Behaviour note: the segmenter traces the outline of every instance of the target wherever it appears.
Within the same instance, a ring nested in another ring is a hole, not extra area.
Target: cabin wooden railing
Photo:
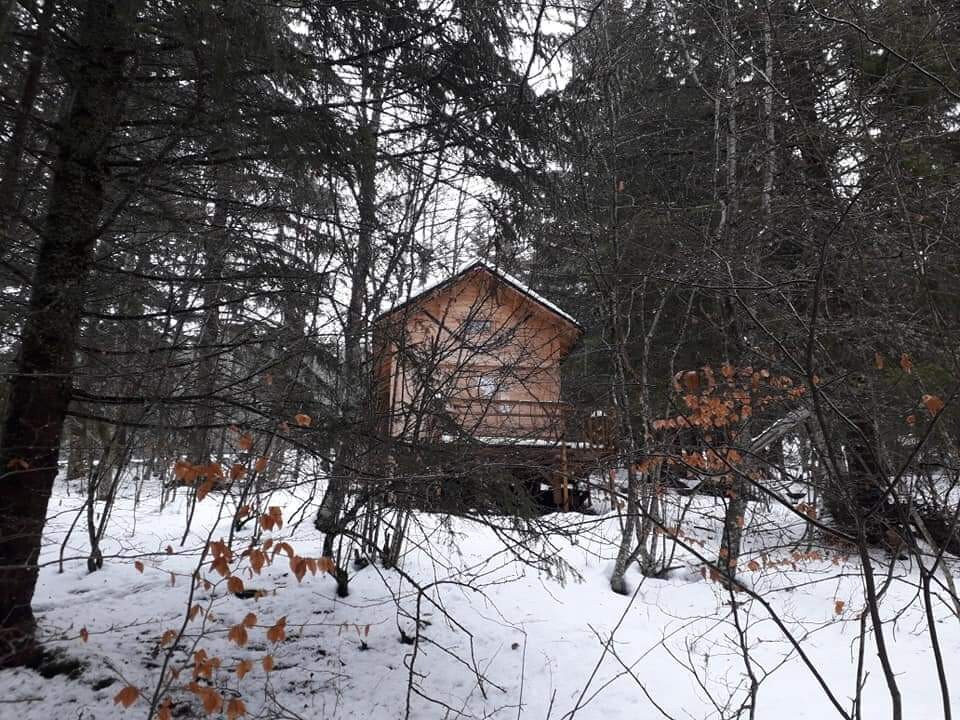
[[[466,434],[476,437],[505,438],[576,442],[602,447],[612,447],[615,443],[615,434],[611,416],[595,412],[589,415],[578,413],[571,403],[561,402],[474,399],[448,402],[447,411],[451,418],[455,419]]]
[[[475,437],[530,439],[558,441],[564,437],[566,419],[572,409],[568,403],[557,402],[487,399],[449,401],[447,410],[451,417],[457,420],[464,432]]]

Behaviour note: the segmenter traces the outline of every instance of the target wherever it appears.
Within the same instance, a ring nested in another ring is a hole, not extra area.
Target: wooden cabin
[[[560,365],[584,331],[574,318],[498,268],[477,260],[440,282],[426,287],[378,317],[374,329],[376,395],[383,431],[399,445],[457,448],[462,459],[465,447],[478,466],[537,468],[546,472],[556,506],[571,507],[577,477],[607,448],[598,438],[572,438],[570,428],[571,407],[562,401]],[[540,480],[526,478],[532,492],[539,492]]]

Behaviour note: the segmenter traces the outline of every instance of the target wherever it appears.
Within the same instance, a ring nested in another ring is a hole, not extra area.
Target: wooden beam
[[[561,447],[560,470],[561,474],[563,510],[567,513],[570,509],[569,478],[567,464],[567,459],[566,446],[564,443]]]

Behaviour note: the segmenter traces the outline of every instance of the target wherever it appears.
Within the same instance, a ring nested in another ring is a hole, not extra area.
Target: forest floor
[[[131,489],[124,489],[110,519],[103,569],[87,573],[85,517],[81,517],[66,546],[63,573],[55,561],[83,498],[60,481],[50,507],[42,570],[34,604],[46,644],[81,663],[74,673],[47,678],[32,669],[0,671],[0,714],[5,718],[83,720],[145,717],[170,645],[163,633],[186,628],[169,655],[169,667],[184,670],[168,692],[173,718],[203,717],[202,694],[186,690],[198,649],[220,661],[209,682],[225,700],[241,698],[250,717],[329,718],[456,718],[617,719],[735,717],[749,686],[738,626],[750,650],[750,671],[758,680],[755,718],[822,718],[839,716],[815,677],[761,603],[730,592],[704,575],[695,553],[678,552],[665,579],[645,578],[632,569],[630,596],[613,595],[608,584],[620,528],[616,516],[554,515],[555,531],[538,546],[549,558],[566,562],[566,572],[547,574],[517,560],[505,536],[477,523],[417,515],[398,571],[370,565],[353,573],[348,598],[337,598],[333,578],[320,572],[297,580],[284,550],[259,574],[237,571],[246,588],[266,591],[261,597],[240,599],[208,565],[192,600],[190,580],[207,539],[227,538],[230,522],[217,518],[222,498],[214,493],[198,504],[186,542],[180,547],[188,509],[183,496],[159,510],[159,498],[145,493],[135,508]],[[747,517],[743,577],[776,612],[844,709],[850,713],[856,686],[862,593],[859,563],[829,548],[809,549],[795,515],[755,504]],[[918,574],[907,561],[894,561],[882,609],[893,667],[904,699],[905,719],[943,717],[929,634],[917,590]],[[320,557],[321,538],[297,493],[282,493],[268,502],[282,508],[285,525],[263,535],[289,542],[297,556]],[[686,510],[682,536],[707,557],[716,557],[722,508],[714,498],[695,498]],[[866,642],[862,718],[889,717],[889,699],[872,638]],[[955,704],[960,704],[960,623],[940,601],[938,629]],[[126,685],[143,692],[126,710],[113,700]],[[243,647],[235,634],[246,617],[249,626]],[[250,526],[239,533],[235,548],[246,547]],[[234,670],[247,659],[252,665],[242,680]],[[199,604],[203,610],[186,623],[187,608]],[[415,646],[417,605],[422,628]],[[272,672],[263,668],[266,655],[273,659]],[[688,499],[671,497],[678,509]],[[428,587],[418,594],[411,581]]]

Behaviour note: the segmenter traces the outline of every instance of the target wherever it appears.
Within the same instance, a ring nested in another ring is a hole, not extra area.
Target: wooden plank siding
[[[561,401],[560,362],[580,336],[578,326],[507,282],[481,264],[433,292],[379,318],[375,330],[375,345],[380,355],[376,366],[379,407],[385,414],[385,427],[393,437],[411,440],[468,437],[555,441],[563,439],[567,408]]]

